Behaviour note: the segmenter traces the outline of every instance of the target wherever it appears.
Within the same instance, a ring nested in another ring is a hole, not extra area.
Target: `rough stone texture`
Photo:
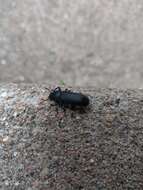
[[[113,189],[122,190],[143,190],[143,96],[143,91],[127,90],[126,91],[111,89],[83,89],[75,88],[74,91],[80,91],[88,95],[90,99],[90,105],[84,112],[80,110],[71,111],[68,108],[65,113],[56,106],[50,106],[51,102],[47,98],[49,91],[46,86],[42,86],[38,89],[29,85],[1,85],[0,86],[0,189],[9,190],[109,190]]]
[[[58,83],[63,79],[67,85],[79,85],[88,86],[86,85],[101,87],[142,88],[143,71],[142,67],[143,57],[143,40],[142,36],[143,32],[143,0],[89,0],[91,1],[83,0],[25,0],[21,1],[17,0],[0,0],[0,81],[29,82],[37,82],[48,81],[53,84]]]

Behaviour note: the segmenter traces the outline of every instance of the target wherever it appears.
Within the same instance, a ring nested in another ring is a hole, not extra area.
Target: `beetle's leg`
[[[71,110],[75,110],[76,106],[74,105],[72,105],[70,106]]]
[[[57,105],[59,105],[59,106],[62,110],[63,111],[59,111],[58,107],[56,107],[57,109],[57,117],[59,118],[60,122],[62,121],[65,115],[66,111],[65,106],[61,103]]]
[[[59,104],[59,107],[63,109],[65,107],[61,101]]]
[[[62,107],[64,114],[66,111],[66,110],[65,106]]]
[[[65,112],[66,111],[65,106],[65,105],[61,103],[59,104],[60,108],[63,108],[61,109]]]
[[[52,103],[54,104],[50,104],[50,106],[56,106],[56,104]]]
[[[57,115],[58,113],[58,107],[56,105],[56,109],[55,107],[56,110]]]

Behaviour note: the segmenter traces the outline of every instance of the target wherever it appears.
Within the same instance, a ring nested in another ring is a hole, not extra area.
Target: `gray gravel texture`
[[[34,82],[39,83],[48,81],[52,84],[58,84],[62,79],[67,85],[78,86],[86,86],[125,88],[143,88],[143,69],[142,65],[143,57],[143,0],[122,0],[118,1],[112,0],[63,0],[25,0],[21,1],[17,0],[0,0],[0,81],[9,82]]]
[[[143,90],[126,90],[126,91],[111,89],[95,89],[91,88],[73,89],[79,91],[89,96],[90,100],[90,106],[84,112],[80,110],[74,110],[67,109],[65,113],[57,106],[51,106],[51,102],[47,99],[49,92],[46,86],[39,86],[39,90],[31,85],[14,85],[10,84],[4,85],[0,84],[0,189],[9,190],[116,190],[143,190],[143,96]]]

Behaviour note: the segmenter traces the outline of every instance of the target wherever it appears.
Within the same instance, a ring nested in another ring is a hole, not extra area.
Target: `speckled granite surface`
[[[143,105],[143,91],[127,90],[125,91],[112,89],[74,88],[73,90],[82,92],[88,95],[90,99],[90,106],[86,109],[84,113],[79,110],[72,111],[67,109],[65,113],[61,109],[56,106],[51,106],[47,98],[49,92],[45,86],[39,87],[39,90],[31,85],[12,85],[14,84],[4,85],[0,84],[0,189],[9,190],[88,190],[103,190],[107,189],[128,190],[142,190],[143,188]]]

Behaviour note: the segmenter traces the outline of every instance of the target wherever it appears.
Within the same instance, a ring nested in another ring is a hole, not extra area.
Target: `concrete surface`
[[[0,81],[21,82],[48,82],[52,84],[59,84],[61,80],[68,85],[94,86],[98,87],[143,88],[143,70],[142,66],[143,56],[143,0],[122,0],[118,1],[112,0],[63,0],[25,0],[21,1],[17,0],[0,0]]]
[[[88,95],[90,99],[90,106],[86,109],[84,113],[79,110],[71,110],[67,109],[64,115],[62,110],[56,106],[50,106],[51,102],[46,99],[49,94],[48,86],[40,86],[39,90],[31,85],[14,85],[10,84],[4,85],[0,84],[0,189],[5,190],[116,190],[143,190],[143,96],[143,90],[132,90],[98,89],[88,88],[73,89],[76,91],[80,91]]]

